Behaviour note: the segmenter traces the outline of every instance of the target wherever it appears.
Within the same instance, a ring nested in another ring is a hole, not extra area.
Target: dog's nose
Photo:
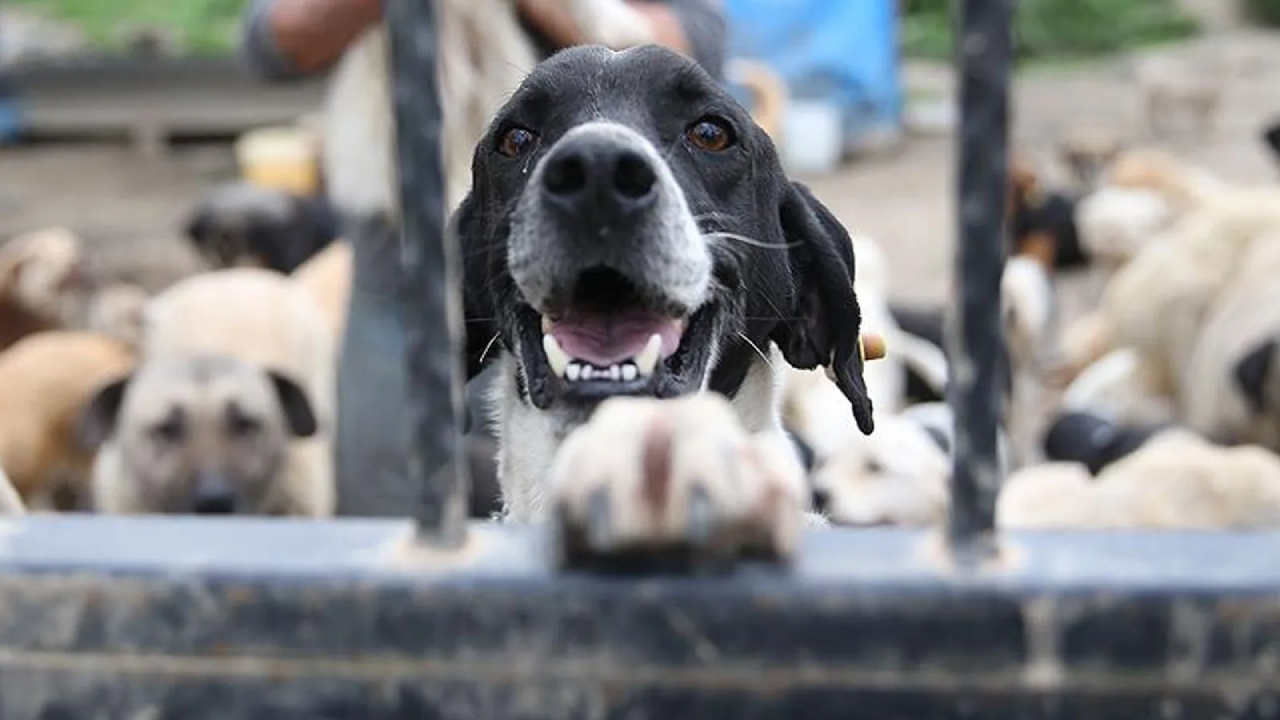
[[[607,139],[585,136],[563,140],[548,158],[542,179],[544,197],[570,212],[583,213],[594,211],[628,213],[645,209],[656,201],[657,176],[650,160],[637,150]]]
[[[233,488],[224,476],[214,473],[204,473],[197,477],[191,503],[191,510],[193,514],[235,514],[237,507],[237,496]]]

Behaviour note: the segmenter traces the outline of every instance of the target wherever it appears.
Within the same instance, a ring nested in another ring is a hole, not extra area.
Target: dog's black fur
[[[1238,360],[1233,371],[1234,380],[1253,413],[1262,414],[1268,412],[1275,401],[1268,397],[1268,388],[1272,375],[1276,368],[1276,356],[1280,348],[1280,344],[1274,337],[1259,343]]]
[[[592,120],[619,123],[643,135],[668,162],[714,260],[710,299],[699,308],[678,308],[691,314],[678,352],[660,364],[650,383],[624,393],[668,397],[696,391],[708,371],[710,388],[732,398],[767,343],[775,342],[789,363],[802,369],[831,364],[862,432],[872,432],[872,410],[863,379],[858,345],[860,312],[853,286],[854,260],[849,234],[807,188],[785,178],[772,142],[736,101],[693,61],[654,45],[617,53],[591,45],[563,50],[537,66],[499,113],[473,156],[473,188],[452,219],[463,250],[468,377],[480,372],[482,355],[493,337],[519,360],[520,399],[540,409],[580,410],[579,421],[606,395],[622,392],[575,392],[553,374],[541,349],[540,314],[556,311],[554,307],[534,308],[518,287],[509,264],[510,236],[517,206],[537,164],[556,151],[558,142],[573,127]],[[543,259],[538,271],[554,290],[556,304],[574,304],[586,293],[593,304],[666,304],[670,302],[654,284],[650,236],[639,229],[645,224],[597,211],[592,217],[574,216],[560,221],[547,247],[564,255],[558,265]],[[731,128],[732,145],[716,152],[696,146],[687,138],[690,128],[708,117]],[[499,151],[505,134],[515,126],[536,134],[538,144],[526,154],[513,158]],[[715,233],[731,233],[751,240],[729,239]],[[714,341],[721,343],[717,357],[711,357]]]
[[[1108,466],[1136,451],[1154,436],[1171,426],[1167,424],[1144,424],[1136,425],[1116,424],[1101,416],[1087,412],[1067,411],[1055,418],[1045,433],[1043,448],[1047,459],[1052,461],[1077,462],[1084,464],[1092,475],[1096,475]]]
[[[1275,121],[1264,128],[1261,134],[1263,142],[1269,150],[1274,160],[1280,164],[1280,121]]]
[[[1061,271],[1078,270],[1089,266],[1090,259],[1081,243],[1075,219],[1075,211],[1079,201],[1079,197],[1061,192],[1052,191],[1036,194],[1034,198],[1019,195],[1014,205],[1010,226],[1010,234],[1013,244],[1013,251],[1018,253],[1031,235],[1045,233],[1054,238],[1054,269]]]
[[[250,186],[246,183],[234,183],[214,188],[192,212],[184,227],[185,234],[199,252],[216,267],[231,267],[244,260],[250,260],[264,267],[288,274],[330,244],[339,235],[337,214],[324,195],[296,196],[274,188]],[[233,192],[234,199],[227,198]]]

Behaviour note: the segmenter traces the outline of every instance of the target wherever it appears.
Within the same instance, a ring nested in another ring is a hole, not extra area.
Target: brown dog
[[[54,228],[26,234],[13,238],[0,248],[0,351],[27,335],[44,330],[64,329],[83,326],[94,284],[90,275],[80,240],[66,229]]]
[[[81,408],[101,386],[127,372],[135,360],[128,347],[102,335],[70,331],[54,331],[35,334],[21,340],[0,355],[0,438],[0,464],[27,506],[67,511],[87,507],[86,489],[94,452],[79,445],[73,433]]]

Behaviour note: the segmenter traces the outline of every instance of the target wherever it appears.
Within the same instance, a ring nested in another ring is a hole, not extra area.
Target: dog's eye
[[[228,432],[235,437],[248,437],[258,432],[262,428],[259,420],[246,414],[233,404],[228,408],[226,421]]]
[[[512,127],[504,132],[499,142],[498,147],[499,152],[506,156],[514,158],[522,156],[532,151],[538,145],[538,136],[530,130],[520,127]]]
[[[182,438],[185,432],[185,426],[181,418],[175,415],[168,418],[164,421],[155,425],[151,428],[150,433],[154,439],[161,443],[170,444],[179,442]]]
[[[723,151],[733,144],[734,138],[732,130],[727,123],[719,119],[709,117],[698,120],[686,130],[686,136],[691,143],[701,149],[713,152]]]

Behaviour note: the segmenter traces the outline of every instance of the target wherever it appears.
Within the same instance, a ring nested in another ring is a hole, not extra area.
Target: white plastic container
[[[843,154],[842,110],[834,103],[818,99],[798,99],[792,98],[785,113],[782,154],[788,172],[813,175],[833,172],[840,166]]]

